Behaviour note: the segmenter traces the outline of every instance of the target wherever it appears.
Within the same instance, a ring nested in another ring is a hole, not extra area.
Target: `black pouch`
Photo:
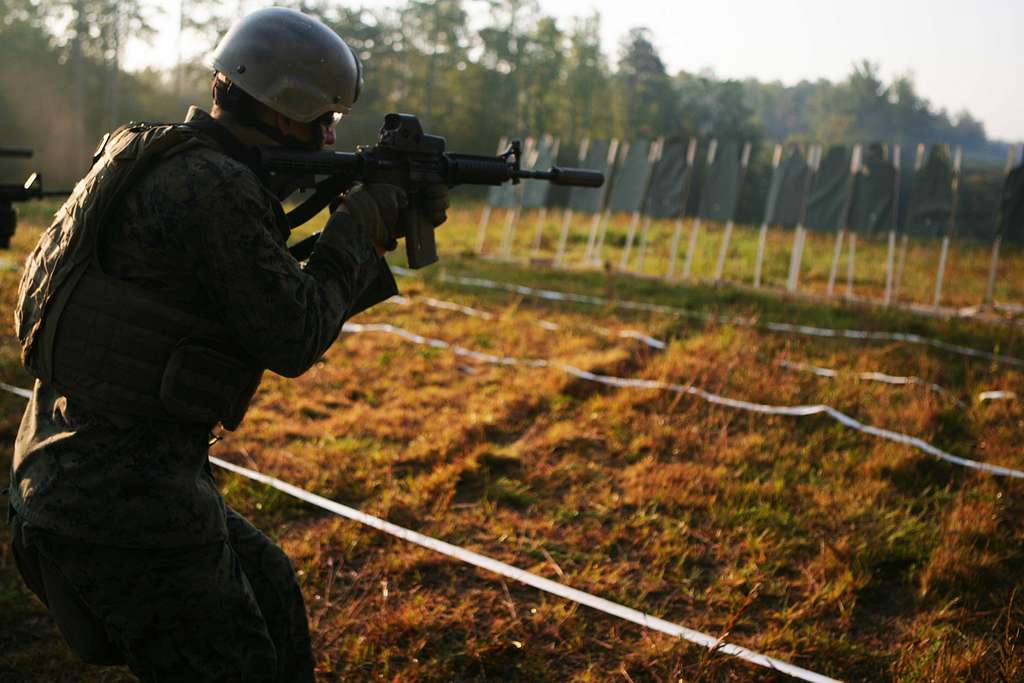
[[[166,364],[160,387],[160,398],[167,412],[176,418],[189,421],[213,424],[220,422],[226,430],[232,431],[239,426],[262,377],[262,371],[254,368],[235,357],[217,350],[203,340],[185,339],[175,347]]]

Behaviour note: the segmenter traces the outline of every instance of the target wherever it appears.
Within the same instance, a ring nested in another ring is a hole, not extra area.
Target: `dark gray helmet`
[[[316,19],[292,9],[272,7],[253,12],[236,22],[229,30],[212,54],[212,66],[247,93],[272,109],[296,121],[308,123],[329,112],[348,113],[358,97],[362,86],[362,70],[360,62],[349,46],[331,29]]]

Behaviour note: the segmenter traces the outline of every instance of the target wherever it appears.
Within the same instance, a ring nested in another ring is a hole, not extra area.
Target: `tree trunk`
[[[73,105],[74,109],[73,126],[73,158],[75,165],[74,176],[84,172],[86,165],[86,155],[85,126],[87,117],[85,106],[85,61],[83,47],[83,41],[88,32],[85,0],[75,0],[74,7],[75,14],[74,27],[74,37],[71,46],[71,57],[74,81],[73,90]]]

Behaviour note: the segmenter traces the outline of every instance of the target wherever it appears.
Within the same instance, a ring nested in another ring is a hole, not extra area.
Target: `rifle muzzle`
[[[605,178],[603,173],[596,171],[586,169],[558,167],[552,167],[550,171],[551,176],[550,179],[553,184],[561,186],[571,186],[597,188],[603,185]]]

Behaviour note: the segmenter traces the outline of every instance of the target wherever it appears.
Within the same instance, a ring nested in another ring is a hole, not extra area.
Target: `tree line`
[[[908,147],[920,142],[963,145],[967,159],[997,167],[1007,145],[987,139],[983,124],[966,111],[952,114],[930,105],[907,75],[885,82],[872,62],[852,63],[850,74],[841,82],[803,81],[795,85],[717,78],[712,72],[669,74],[649,28],[632,28],[610,54],[600,42],[601,15],[578,17],[565,25],[544,14],[535,0],[407,0],[394,8],[373,10],[317,0],[289,4],[322,19],[348,41],[364,61],[366,84],[357,109],[339,128],[339,148],[373,142],[384,113],[395,111],[418,113],[428,131],[446,135],[453,150],[491,154],[499,137],[552,133],[571,143],[588,136],[598,138],[715,137],[754,141],[753,186],[765,181],[772,141],[843,143],[879,140]],[[186,41],[210,49],[235,17],[254,8],[241,0],[236,3],[190,0],[172,13],[139,0],[0,0],[0,145],[34,146],[38,151],[34,165],[53,183],[70,183],[82,174],[101,132],[128,120],[180,120],[188,103],[208,104],[210,72],[195,53],[172,55],[179,66],[126,73],[123,62],[127,38],[151,40],[157,25],[177,25]],[[0,174],[7,175],[28,165],[0,160]],[[470,9],[483,9],[486,19],[470,21]],[[751,203],[740,214],[757,212]]]

